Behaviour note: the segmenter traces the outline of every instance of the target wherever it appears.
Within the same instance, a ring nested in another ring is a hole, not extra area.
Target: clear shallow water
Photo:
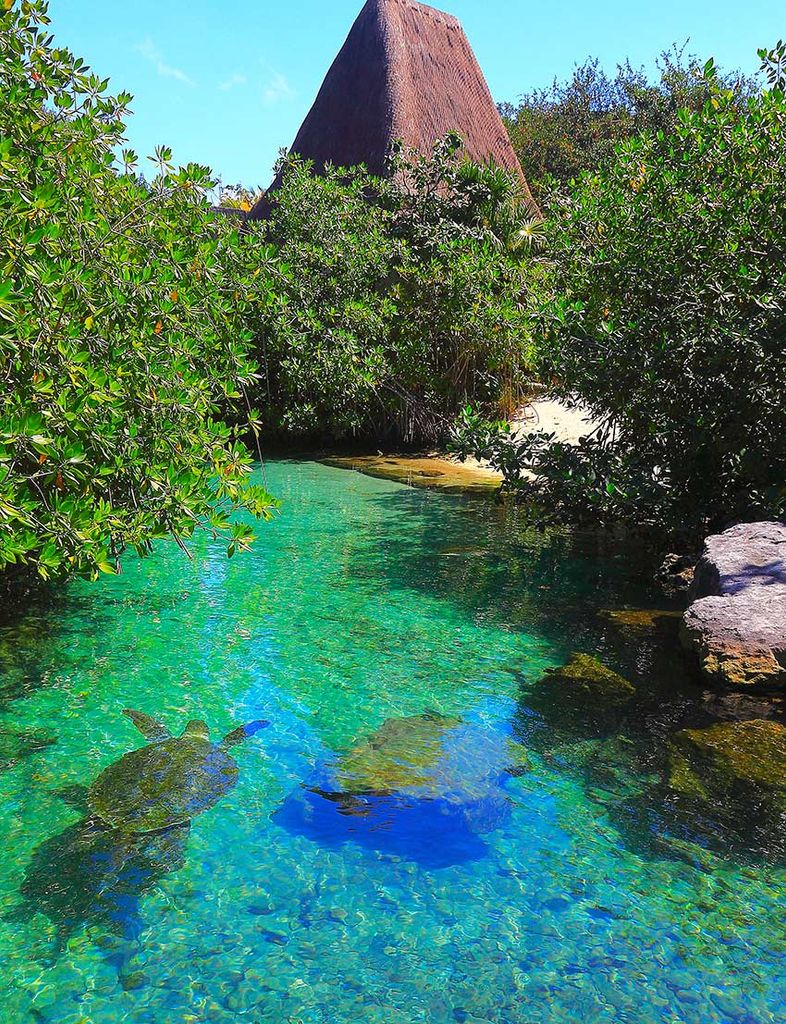
[[[651,640],[625,645],[599,611],[648,601],[628,577],[629,557],[601,555],[575,540],[516,532],[503,513],[484,502],[421,491],[323,466],[279,463],[268,468],[269,486],[284,502],[284,515],[262,532],[254,554],[227,562],[220,547],[198,544],[193,565],[169,547],[98,586],[76,585],[56,604],[38,606],[0,630],[0,729],[8,749],[0,764],[0,1021],[75,1024],[264,1021],[308,1024],[597,1021],[633,1024],[782,1021],[786,1002],[786,936],[783,857],[769,837],[694,821],[672,806],[663,788],[663,740],[673,729],[727,712],[709,704],[678,662]],[[216,739],[241,722],[266,717],[272,726],[233,750],[239,781],[212,810],[162,837],[122,843],[88,823],[74,787],[89,785],[105,767],[144,742],[121,712],[125,706],[155,714],[179,734],[189,718],[205,718]],[[355,807],[328,798],[349,762],[366,770],[367,739],[391,722],[426,714],[461,718],[443,749],[438,785]],[[643,696],[639,710],[624,721],[575,722],[538,680],[577,649],[596,653],[634,680]],[[506,773],[525,747],[530,771]]]

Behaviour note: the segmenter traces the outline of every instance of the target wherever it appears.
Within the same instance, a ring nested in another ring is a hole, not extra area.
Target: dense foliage
[[[242,225],[242,218],[214,216],[208,199],[217,186],[203,166],[176,169],[165,146],[153,156],[152,181],[144,181],[129,150],[116,165],[130,96],[113,96],[84,63],[51,43],[44,0],[0,0],[0,372],[4,394],[0,420],[0,578],[32,569],[45,578],[114,572],[126,547],[146,554],[156,538],[172,537],[183,546],[197,527],[226,535],[230,555],[249,544],[253,531],[234,514],[269,515],[274,500],[250,482],[251,457],[240,438],[261,429],[291,436],[438,443],[468,403],[457,449],[492,460],[512,489],[540,495],[553,516],[599,522],[624,521],[698,533],[730,520],[786,511],[786,270],[785,46],[761,54],[770,90],[750,96],[750,83],[669,56],[656,86],[626,65],[612,82],[591,62],[570,82],[506,112],[531,177],[542,180],[546,222],[534,221],[517,178],[496,167],[464,162],[458,137],[442,139],[428,155],[397,151],[390,179],[381,180],[360,169],[329,169],[321,176],[295,157],[286,162],[267,223]],[[535,372],[567,401],[581,401],[601,425],[576,448],[539,434],[523,440],[488,419],[513,413]],[[233,186],[222,197],[242,211],[255,197]]]
[[[535,236],[517,179],[497,168],[469,165],[459,157],[460,139],[447,138],[427,157],[401,151],[395,158],[394,176],[389,182],[373,178],[362,169],[330,169],[316,177],[309,165],[294,159],[287,165],[269,224],[260,231],[280,248],[281,273],[275,282],[265,281],[254,321],[263,375],[262,396],[270,426],[288,433],[429,442],[444,437],[456,413],[468,399],[493,412],[513,408],[529,360],[528,291],[537,269],[529,255]]]
[[[249,359],[245,281],[250,254],[232,231],[219,225],[210,212],[205,193],[213,184],[205,167],[174,168],[164,147],[154,157],[155,181],[148,187],[134,175],[135,155],[125,152],[123,168],[115,169],[114,154],[123,137],[129,95],[107,96],[107,85],[67,51],[52,46],[45,3],[4,1],[0,14],[0,364],[0,570],[36,569],[44,578],[112,571],[126,546],[145,553],[156,538],[171,536],[182,544],[200,525],[228,535],[231,551],[250,542],[250,526],[233,524],[232,513],[241,507],[260,517],[269,511],[272,499],[249,483],[250,456],[231,429],[218,419],[219,407],[235,403],[253,382],[254,368]]]
[[[577,449],[555,444],[541,435],[527,442],[489,428],[470,414],[461,446],[465,452],[484,453],[508,468],[511,484],[539,490],[558,514],[598,521],[626,521],[698,533],[735,519],[782,514],[786,508],[786,207],[786,97],[778,85],[742,104],[714,75],[710,65],[706,77],[710,98],[700,111],[681,110],[672,133],[645,133],[621,146],[615,160],[595,174],[585,175],[570,193],[556,201],[550,212],[548,255],[552,265],[551,297],[540,311],[539,369],[558,394],[582,401],[602,426]],[[539,473],[539,485],[527,484],[526,468]]]
[[[678,49],[660,55],[658,80],[652,83],[644,70],[635,68],[628,61],[619,67],[612,78],[601,67],[598,59],[590,59],[576,68],[570,80],[525,94],[517,104],[504,103],[500,109],[527,178],[537,197],[543,200],[554,187],[564,186],[585,171],[593,171],[613,156],[615,145],[644,132],[672,132],[679,110],[700,111],[709,97],[709,85],[703,73],[703,64]],[[720,83],[742,101],[754,93],[753,83],[738,73],[725,75]]]

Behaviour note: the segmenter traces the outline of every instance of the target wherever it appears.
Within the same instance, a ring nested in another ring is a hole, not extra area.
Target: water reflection
[[[439,494],[403,488],[377,497],[374,501],[386,518],[406,523],[406,529],[375,539],[373,551],[361,546],[354,550],[347,569],[354,575],[367,577],[371,568],[379,585],[395,590],[413,590],[458,606],[487,623],[498,623],[530,633],[539,632],[561,648],[567,642],[579,649],[595,650],[599,632],[598,609],[620,607],[626,602],[646,601],[649,564],[640,546],[600,532],[545,530],[527,524],[526,510],[463,497],[454,498],[452,514],[446,518]]]

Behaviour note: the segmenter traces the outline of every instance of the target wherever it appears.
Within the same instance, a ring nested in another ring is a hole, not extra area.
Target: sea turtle
[[[408,718],[386,720],[379,729],[340,758],[334,767],[328,785],[308,787],[312,793],[337,805],[342,814],[354,817],[368,816],[381,808],[400,816],[412,808],[442,821],[452,819],[475,834],[492,831],[508,816],[510,805],[504,790],[505,780],[528,769],[527,753],[507,735],[486,727],[433,713],[426,713]]]
[[[127,754],[104,770],[89,789],[87,799],[89,812],[107,826],[131,834],[156,832],[183,824],[212,807],[236,783],[238,767],[228,750],[270,724],[264,721],[254,721],[231,732],[218,744],[211,742],[207,725],[199,720],[189,722],[180,737],[173,737],[165,726],[149,716],[126,708],[125,713],[150,744]]]

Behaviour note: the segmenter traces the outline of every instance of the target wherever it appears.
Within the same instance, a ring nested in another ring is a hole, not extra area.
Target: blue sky
[[[209,164],[227,184],[266,185],[279,148],[288,147],[364,0],[154,0],[50,0],[55,39],[88,60],[98,74],[111,77],[114,90],[126,89],[135,95],[128,139],[137,151],[147,155],[158,142],[173,146],[176,162],[196,161]],[[690,50],[702,57],[713,55],[721,66],[756,70],[756,47],[772,44],[786,32],[786,4],[781,0],[653,0],[646,4],[620,0],[553,0],[545,4],[529,0],[445,0],[440,6],[461,18],[497,100],[514,100],[523,92],[567,76],[575,64],[594,54],[610,71],[624,58],[650,66],[661,51],[690,39]]]

